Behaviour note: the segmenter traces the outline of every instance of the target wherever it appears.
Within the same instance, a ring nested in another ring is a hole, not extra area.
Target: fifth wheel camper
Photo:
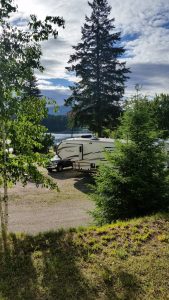
[[[91,171],[96,169],[100,162],[104,162],[106,161],[105,156],[105,151],[111,151],[115,148],[115,143],[114,139],[100,138],[83,138],[79,137],[81,138],[72,138],[64,140],[58,145],[57,150],[57,154],[62,160],[64,159],[68,159],[72,161],[73,163],[73,168],[75,169],[82,170]]]

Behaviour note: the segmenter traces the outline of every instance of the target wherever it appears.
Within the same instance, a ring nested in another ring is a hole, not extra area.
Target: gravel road
[[[61,228],[84,226],[88,225],[92,223],[92,219],[88,212],[94,208],[94,204],[88,197],[89,188],[87,186],[90,180],[90,178],[80,173],[70,170],[66,170],[60,173],[52,173],[53,180],[57,182],[60,192],[48,190],[44,188],[36,188],[31,182],[24,188],[19,184],[10,189],[9,214],[9,231],[16,232],[23,232],[33,234],[50,230],[55,230]]]

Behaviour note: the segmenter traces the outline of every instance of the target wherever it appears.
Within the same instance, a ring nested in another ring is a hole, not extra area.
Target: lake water
[[[59,142],[68,138],[81,137],[79,136],[91,134],[90,132],[85,132],[87,133],[82,132],[80,133],[71,133],[73,134],[69,133],[64,133],[66,134],[62,133],[51,133],[55,140],[55,143],[59,143]]]

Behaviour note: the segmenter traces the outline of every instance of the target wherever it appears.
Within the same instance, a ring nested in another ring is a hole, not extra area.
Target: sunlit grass
[[[51,231],[34,236],[21,234],[11,234],[10,238],[9,251],[5,257],[1,252],[0,259],[0,299],[4,300],[9,299],[37,299],[48,300],[88,299],[111,299],[115,300],[124,299],[147,299],[168,299],[169,291],[169,222],[169,215],[163,215],[134,219],[128,222],[120,222],[102,227],[74,228],[69,230]]]

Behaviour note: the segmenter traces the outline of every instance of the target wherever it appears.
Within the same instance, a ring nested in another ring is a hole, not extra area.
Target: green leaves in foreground
[[[44,21],[38,20],[35,15],[30,16],[30,20],[25,28],[13,26],[9,16],[17,11],[17,7],[12,0],[2,0],[0,7],[0,169],[1,183],[3,183],[3,188],[2,201],[0,201],[0,211],[1,225],[3,240],[3,249],[7,250],[8,211],[8,187],[11,182],[15,183],[19,180],[25,185],[28,181],[32,181],[37,185],[41,184],[46,187],[55,188],[56,186],[49,178],[44,176],[40,169],[44,164],[46,159],[39,153],[43,147],[46,129],[40,123],[46,115],[46,100],[39,97],[39,94],[34,86],[34,74],[35,70],[40,72],[44,69],[40,62],[40,59],[42,54],[40,42],[48,39],[53,36],[55,39],[58,33],[56,27],[64,27],[64,20],[59,17],[55,17],[47,16]]]

